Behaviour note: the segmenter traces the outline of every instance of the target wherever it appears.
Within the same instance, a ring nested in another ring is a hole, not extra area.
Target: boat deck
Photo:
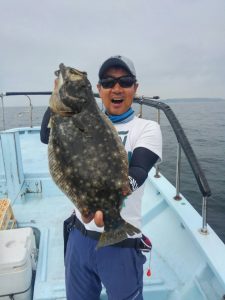
[[[221,295],[225,295],[225,287],[224,282],[221,278],[221,274],[225,279],[225,260],[220,260],[224,255],[224,245],[209,226],[209,235],[202,235],[199,231],[201,224],[201,218],[198,214],[184,197],[179,201],[174,201],[175,189],[164,177],[156,178],[152,169],[146,182],[144,195],[142,200],[143,232],[151,239],[153,246],[151,258],[151,277],[146,276],[149,260],[149,253],[144,268],[144,299],[164,300],[207,299],[221,299]],[[47,146],[40,143],[38,129],[20,131],[19,138],[20,142],[24,179],[23,189],[24,193],[21,198],[21,193],[13,200],[13,210],[18,223],[19,227],[33,226],[39,248],[39,252],[33,299],[66,299],[64,277],[63,236],[63,222],[71,213],[74,205],[67,199],[53,182],[49,175],[47,159]],[[100,299],[107,299],[104,288]],[[217,246],[216,254],[213,246],[215,242]]]

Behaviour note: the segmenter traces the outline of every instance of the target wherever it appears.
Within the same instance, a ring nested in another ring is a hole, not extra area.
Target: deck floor
[[[143,232],[151,239],[153,246],[151,261],[151,277],[147,277],[146,273],[149,262],[149,254],[144,268],[144,299],[164,300],[213,299],[220,299],[216,296],[221,294],[221,286],[212,271],[207,260],[208,249],[204,245],[206,239],[214,241],[214,233],[206,237],[199,235],[199,229],[201,225],[201,219],[197,213],[184,198],[179,202],[173,200],[175,189],[163,176],[159,179],[155,179],[151,170],[145,188],[145,192],[142,200]],[[20,134],[20,139],[23,168],[26,183],[30,184],[31,190],[38,186],[38,192],[27,193],[24,197],[16,199],[13,204],[13,211],[20,227],[29,226],[34,228],[38,241],[40,237],[39,254],[34,293],[34,300],[66,299],[65,291],[64,272],[63,239],[63,222],[71,213],[74,205],[58,189],[49,176],[47,154],[47,145],[41,144],[38,130],[30,133]],[[205,290],[206,282],[210,289],[211,296],[206,298]],[[104,289],[101,299],[107,299]]]
[[[36,281],[34,295],[36,299],[52,299],[65,297],[64,270],[63,247],[63,222],[71,213],[73,209],[72,203],[65,196],[50,196],[52,197],[39,198],[29,197],[25,200],[18,200],[13,207],[14,213],[20,227],[29,226],[39,229],[41,234],[40,243],[38,269],[36,276]],[[146,274],[149,262],[149,255],[146,256],[147,260],[144,269],[144,283],[146,291],[171,291],[174,287],[177,280],[173,270],[170,268],[154,247],[153,249],[151,260],[151,270],[152,274],[150,278]]]

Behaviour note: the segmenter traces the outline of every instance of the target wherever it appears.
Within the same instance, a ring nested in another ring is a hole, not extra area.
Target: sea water
[[[200,165],[204,172],[212,192],[212,196],[208,198],[207,221],[225,243],[225,101],[221,100],[201,99],[170,100],[164,100],[169,105],[176,115],[199,161]],[[160,170],[169,181],[175,184],[176,168],[177,142],[175,135],[164,114],[161,112],[160,118],[163,140],[163,161],[160,166]],[[4,117],[5,129],[9,128],[25,126],[35,126],[39,126],[46,108],[43,106],[37,106],[31,107],[4,107]],[[201,212],[202,197],[190,167],[184,154],[182,152],[181,169],[181,193],[186,197],[199,213]],[[148,107],[143,109],[143,118],[156,120],[156,110]],[[3,112],[1,108],[0,113],[0,129],[3,130]],[[135,111],[139,112],[139,106],[134,104]],[[30,113],[32,107],[32,119]]]

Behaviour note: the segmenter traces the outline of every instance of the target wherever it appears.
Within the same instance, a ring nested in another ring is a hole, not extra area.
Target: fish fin
[[[113,230],[103,232],[100,237],[99,241],[97,245],[97,249],[101,247],[112,245],[120,242],[128,238],[128,235],[131,236],[133,235],[141,232],[139,229],[123,220],[122,219],[121,225],[117,228]]]
[[[52,119],[51,117],[48,123],[47,128],[52,128]]]
[[[84,132],[85,130],[84,123],[83,125],[82,121],[77,118],[76,119],[76,114],[73,119],[73,122],[76,127],[81,131]]]

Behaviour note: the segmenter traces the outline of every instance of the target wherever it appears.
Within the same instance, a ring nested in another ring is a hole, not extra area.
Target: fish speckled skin
[[[52,178],[64,193],[68,196],[83,215],[87,217],[99,210],[103,211],[104,217],[104,232],[101,236],[97,246],[100,247],[112,244],[117,243],[127,238],[127,235],[133,235],[140,232],[137,228],[126,222],[121,218],[120,213],[121,207],[124,199],[123,192],[126,191],[129,195],[130,191],[128,180],[128,163],[127,154],[123,145],[114,127],[105,115],[99,110],[92,92],[91,85],[87,78],[86,73],[60,64],[58,74],[60,76],[58,80],[58,87],[52,95],[50,99],[51,117],[51,130],[48,148],[49,163],[49,167]]]

